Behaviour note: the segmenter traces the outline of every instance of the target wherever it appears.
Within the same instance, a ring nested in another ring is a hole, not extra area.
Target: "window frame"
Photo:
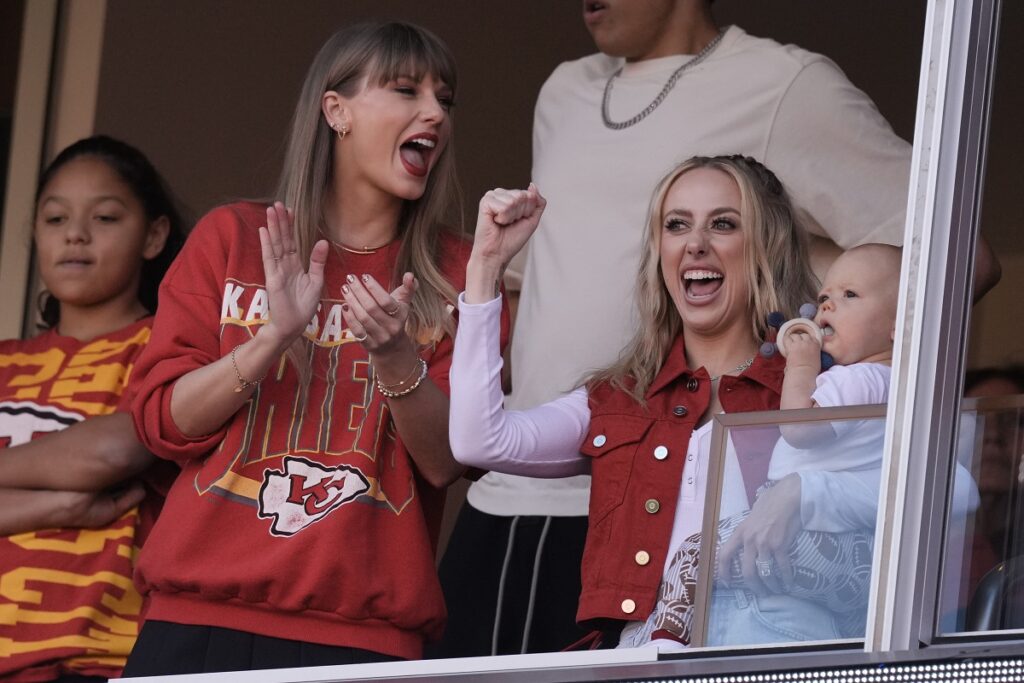
[[[881,493],[865,652],[919,651],[936,640],[939,569],[944,538],[967,346],[975,249],[979,226],[1001,0],[931,0],[927,13],[910,183],[897,330],[904,332],[896,338],[882,480],[890,483]]]

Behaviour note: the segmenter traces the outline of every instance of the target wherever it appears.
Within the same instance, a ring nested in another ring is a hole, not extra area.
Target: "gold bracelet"
[[[237,345],[231,350],[230,355],[231,362],[239,384],[234,389],[234,393],[239,393],[252,386],[257,385],[265,379],[266,373],[258,379],[254,380],[247,380],[242,377],[236,362],[236,352],[239,345]]]
[[[413,380],[417,373],[421,371],[421,365],[422,359],[417,357],[417,362],[407,377],[395,383],[387,383],[381,382],[379,376],[377,378],[377,382],[380,387],[393,391],[397,390],[408,382]]]
[[[406,388],[399,390],[395,389],[409,379],[397,384],[384,385],[378,377],[376,381],[377,387],[381,394],[387,398],[397,398],[407,395],[419,387],[427,375],[427,364],[422,358],[418,358],[418,366],[420,370],[418,377],[412,384]]]

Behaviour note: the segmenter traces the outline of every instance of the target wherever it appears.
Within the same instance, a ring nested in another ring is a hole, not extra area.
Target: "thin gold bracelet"
[[[249,387],[257,385],[265,379],[266,373],[261,377],[255,380],[247,380],[243,378],[237,365],[236,358],[236,353],[237,349],[241,344],[237,345],[231,350],[230,355],[231,362],[239,384],[234,389],[234,393],[240,393]]]
[[[410,373],[403,379],[394,383],[387,383],[381,382],[379,376],[377,378],[377,382],[380,387],[393,391],[399,390],[404,385],[408,382],[412,381],[418,372],[421,372],[421,368],[420,363],[422,359],[417,357],[417,362]]]
[[[376,383],[378,389],[383,396],[387,398],[398,398],[407,395],[419,387],[427,376],[427,364],[421,357],[418,361],[420,371],[419,375],[416,379],[409,387],[399,390],[390,389],[382,383],[378,377]],[[397,385],[390,385],[393,387]]]

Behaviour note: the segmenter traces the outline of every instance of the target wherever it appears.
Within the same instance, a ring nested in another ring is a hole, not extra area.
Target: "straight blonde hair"
[[[682,329],[682,321],[665,285],[660,268],[660,254],[662,234],[662,209],[668,190],[687,172],[699,168],[715,169],[727,174],[737,183],[741,198],[741,221],[745,236],[744,257],[750,294],[747,306],[753,339],[764,342],[768,333],[767,317],[774,310],[793,318],[802,303],[815,301],[818,284],[809,266],[806,234],[780,181],[771,171],[751,157],[732,155],[711,157],[693,157],[678,165],[663,178],[656,187],[649,207],[643,251],[636,287],[639,324],[637,331],[615,364],[590,376],[584,383],[590,386],[604,381],[624,391],[641,403],[662,366],[675,339]]]
[[[348,97],[355,95],[364,84],[382,85],[403,75],[421,79],[427,73],[446,84],[454,93],[457,83],[454,59],[446,45],[434,34],[418,26],[397,22],[382,23],[368,22],[341,29],[326,41],[310,66],[295,108],[276,196],[295,211],[294,228],[297,249],[307,263],[314,244],[326,234],[325,202],[331,180],[335,134],[322,115],[321,100],[325,92],[334,91]],[[455,170],[453,144],[450,140],[439,156],[420,199],[405,202],[399,217],[398,234],[401,244],[389,288],[397,287],[403,272],[413,272],[420,284],[411,301],[407,332],[418,343],[439,338],[443,333],[454,334],[454,325],[447,306],[455,301],[458,294],[440,270],[440,237],[445,228],[446,213],[451,210],[460,194]],[[288,355],[302,370],[305,356],[299,343]]]

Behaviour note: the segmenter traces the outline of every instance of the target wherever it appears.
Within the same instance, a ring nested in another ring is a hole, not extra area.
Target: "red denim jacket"
[[[646,406],[641,406],[626,393],[603,384],[590,390],[591,421],[581,452],[593,458],[588,534],[582,562],[582,590],[576,621],[601,628],[609,626],[607,620],[635,620],[645,618],[654,608],[672,530],[687,446],[698,418],[707,410],[710,399],[710,377],[704,368],[694,371],[687,367],[681,334],[675,341],[665,363],[646,395]],[[738,376],[723,376],[719,382],[720,400],[725,413],[778,409],[785,362],[779,355],[766,359],[758,355],[750,368]],[[771,452],[779,433],[775,426],[732,435],[749,500],[766,479]]]

